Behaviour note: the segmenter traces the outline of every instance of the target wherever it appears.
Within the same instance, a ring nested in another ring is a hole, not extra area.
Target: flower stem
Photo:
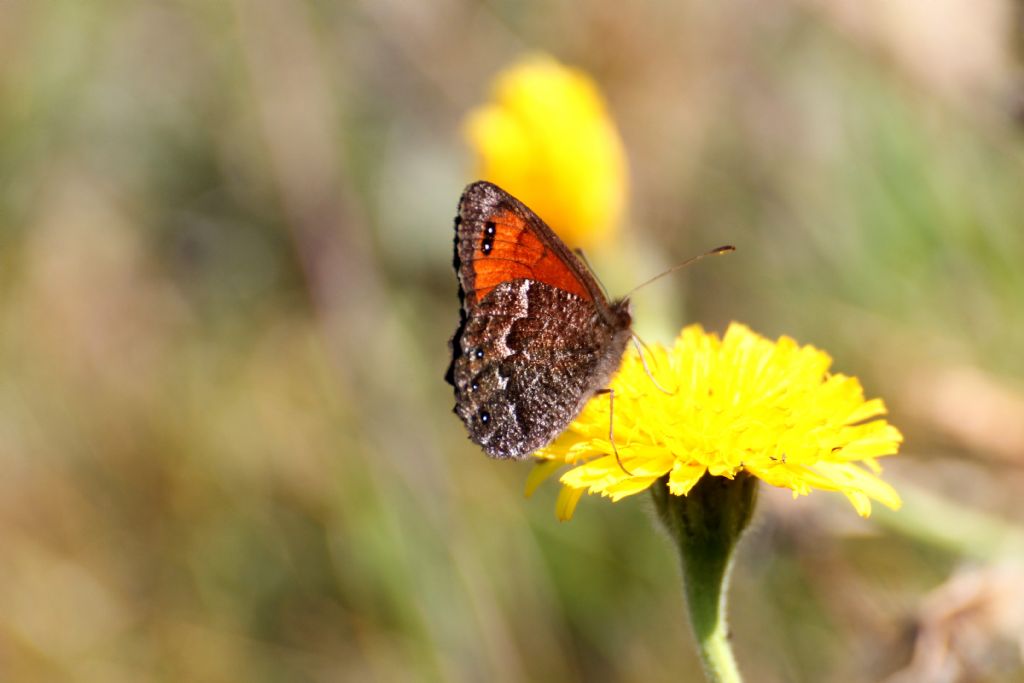
[[[684,496],[673,495],[669,491],[666,479],[651,488],[659,515],[679,550],[682,567],[687,608],[707,680],[713,683],[738,683],[742,681],[730,644],[726,615],[727,588],[735,546],[751,518],[756,495],[756,478],[742,473],[732,480],[706,475]]]

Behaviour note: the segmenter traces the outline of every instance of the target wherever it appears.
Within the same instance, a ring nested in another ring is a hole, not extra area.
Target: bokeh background
[[[647,341],[666,341],[686,321],[722,331],[731,319],[827,349],[838,371],[860,375],[869,396],[882,396],[907,439],[902,454],[882,462],[905,507],[861,520],[840,495],[763,490],[757,519],[740,552],[732,594],[734,643],[749,681],[1024,681],[1024,143],[1020,5],[1010,0],[827,0],[544,3],[280,0],[2,2],[0,13],[0,679],[7,681],[700,681],[671,547],[654,526],[649,499],[583,500],[572,522],[555,522],[553,482],[525,501],[526,465],[489,461],[467,440],[442,377],[458,312],[451,258],[451,223],[459,192],[475,173],[463,117],[488,96],[494,75],[525,54],[541,51],[589,73],[603,92],[628,154],[630,195],[613,243],[587,255],[610,292],[622,292],[673,263],[723,243],[737,244],[737,254],[699,264],[634,295],[638,328]]]

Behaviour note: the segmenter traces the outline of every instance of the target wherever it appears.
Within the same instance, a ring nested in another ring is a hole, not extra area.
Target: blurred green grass
[[[798,500],[765,490],[756,529],[741,552],[733,598],[736,649],[751,681],[875,681],[910,667],[930,595],[968,565],[997,566],[1006,559],[997,538],[1020,533],[1024,443],[1021,187],[1024,178],[1010,22],[985,35],[1008,54],[984,68],[958,68],[985,23],[977,6],[949,4],[955,49],[929,63],[913,25],[849,24],[840,3],[589,5],[323,2],[35,3],[16,0],[0,8],[0,531],[0,678],[7,680],[701,680],[683,616],[673,551],[652,527],[647,500],[585,501],[571,524],[554,522],[554,485],[523,501],[524,467],[488,461],[465,439],[442,376],[457,315],[450,232],[455,203],[471,167],[459,135],[459,118],[486,94],[488,77],[526,49],[545,49],[592,72],[605,89],[631,154],[632,212],[617,249],[590,257],[613,294],[705,248],[735,242],[738,254],[695,267],[636,296],[638,326],[649,340],[662,339],[686,319],[720,330],[733,318],[769,335],[788,334],[834,353],[837,371],[861,375],[870,394],[884,397],[908,439],[904,454],[885,463],[899,490],[922,490],[974,514],[978,536],[1000,529],[981,554],[878,519],[862,524],[837,495]],[[1013,632],[987,621],[970,680],[1011,681],[1022,675],[1020,659],[999,659]]]

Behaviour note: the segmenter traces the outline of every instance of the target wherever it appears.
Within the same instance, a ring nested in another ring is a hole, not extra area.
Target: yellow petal
[[[541,484],[554,474],[564,463],[557,460],[543,460],[536,461],[527,479],[525,487],[525,496],[530,497]]]
[[[576,465],[560,477],[563,484],[574,490],[601,494],[615,500],[640,492],[668,473],[670,493],[685,496],[704,473],[731,478],[743,469],[765,482],[803,496],[816,489],[844,493],[859,514],[870,514],[872,500],[894,508],[901,504],[897,492],[880,478],[879,457],[896,454],[904,437],[882,417],[886,409],[881,399],[866,399],[858,378],[830,373],[831,358],[827,353],[784,336],[774,343],[733,322],[722,339],[695,325],[683,329],[672,348],[653,345],[647,353],[648,366],[657,368],[659,383],[677,388],[668,395],[654,387],[635,352],[629,351],[612,383],[616,396],[614,426],[621,466],[607,437],[611,415],[606,397],[591,401],[556,444],[538,454]]]

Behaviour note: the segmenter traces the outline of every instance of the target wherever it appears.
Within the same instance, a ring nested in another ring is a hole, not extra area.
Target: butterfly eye
[[[479,384],[475,379],[471,384],[471,391],[475,391],[479,390]]]
[[[477,348],[474,355],[478,359],[483,359],[484,357],[484,350],[481,348]]]
[[[487,425],[490,421],[490,415],[488,411],[482,410],[479,414],[479,418],[481,423]]]

